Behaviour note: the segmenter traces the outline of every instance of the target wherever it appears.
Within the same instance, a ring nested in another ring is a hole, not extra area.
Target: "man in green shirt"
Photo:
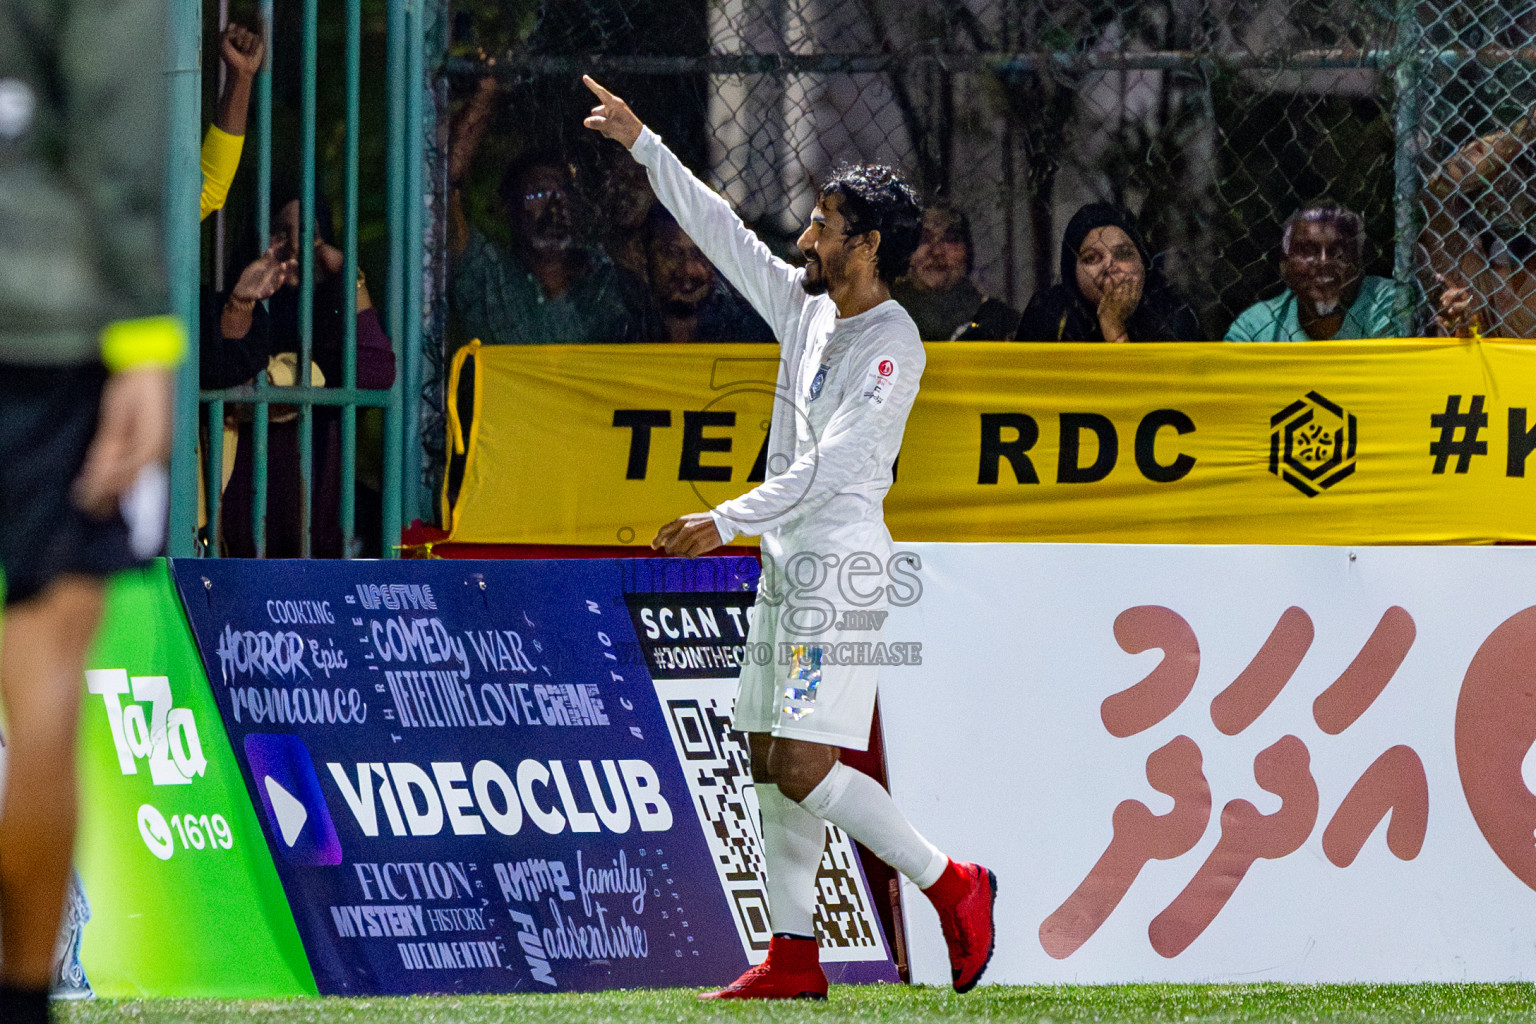
[[[514,164],[505,174],[499,196],[510,227],[510,242],[501,245],[473,227],[466,229],[464,245],[454,253],[450,294],[461,331],[485,344],[557,344],[616,343],[626,339],[629,317],[617,271],[602,248],[584,242],[577,224],[575,186],[568,164],[552,154],[535,154]]]
[[[1333,204],[1315,204],[1294,212],[1284,224],[1280,273],[1287,287],[1280,295],[1247,308],[1232,324],[1225,341],[1263,342],[1394,337],[1395,286],[1392,280],[1361,274],[1365,241],[1363,220],[1358,213]]]
[[[489,345],[611,343],[628,340],[630,320],[619,273],[605,251],[584,241],[575,179],[569,161],[559,152],[532,150],[524,153],[503,172],[499,190],[499,212],[507,229],[505,241],[494,239],[470,222],[461,188],[490,123],[499,91],[494,79],[486,78],[452,121],[449,150],[449,250],[452,257],[449,294],[457,335]]]

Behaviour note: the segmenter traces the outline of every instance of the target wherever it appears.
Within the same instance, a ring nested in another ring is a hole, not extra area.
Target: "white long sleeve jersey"
[[[797,552],[846,555],[861,550],[880,557],[889,555],[891,541],[883,519],[883,500],[893,481],[893,467],[926,361],[916,324],[903,307],[892,299],[856,316],[841,319],[830,297],[807,295],[801,284],[805,271],[781,261],[746,227],[725,200],[696,178],[650,129],[644,129],[630,152],[645,167],[657,196],[720,271],[769,323],[782,348],[771,421],[765,482],[712,510],[722,542],[743,535],[761,534],[764,554],[784,563]]]

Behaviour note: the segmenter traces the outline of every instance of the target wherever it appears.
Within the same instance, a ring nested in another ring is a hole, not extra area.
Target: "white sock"
[[[814,913],[817,901],[816,875],[823,853],[826,829],[825,822],[785,796],[776,784],[756,783],[755,787],[762,816],[764,851],[771,927],[774,933],[814,938]]]
[[[869,776],[838,762],[801,803],[802,808],[835,824],[921,888],[926,888],[938,880],[948,863],[948,858],[910,825],[885,789]]]

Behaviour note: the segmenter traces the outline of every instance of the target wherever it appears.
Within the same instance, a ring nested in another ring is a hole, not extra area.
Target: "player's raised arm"
[[[649,180],[659,199],[710,260],[768,322],[780,342],[791,333],[808,296],[799,285],[803,272],[778,259],[758,237],[745,226],[727,202],[690,172],[651,130],[647,129],[624,101],[587,75],[582,80],[598,101],[583,124],[626,147],[634,158],[647,169]]]
[[[645,127],[625,102],[587,75],[583,75],[583,82],[599,101],[585,120],[584,125],[623,145],[631,150]]]

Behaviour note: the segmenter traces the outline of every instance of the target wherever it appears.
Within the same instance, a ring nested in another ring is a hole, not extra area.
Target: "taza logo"
[[[130,678],[124,669],[99,669],[85,672],[88,692],[103,699],[122,775],[138,774],[138,760],[147,760],[154,785],[184,785],[205,774],[207,766],[194,717],[190,709],[173,707],[170,683],[166,676],[137,676]],[[123,697],[131,692],[131,701],[125,704]]]

